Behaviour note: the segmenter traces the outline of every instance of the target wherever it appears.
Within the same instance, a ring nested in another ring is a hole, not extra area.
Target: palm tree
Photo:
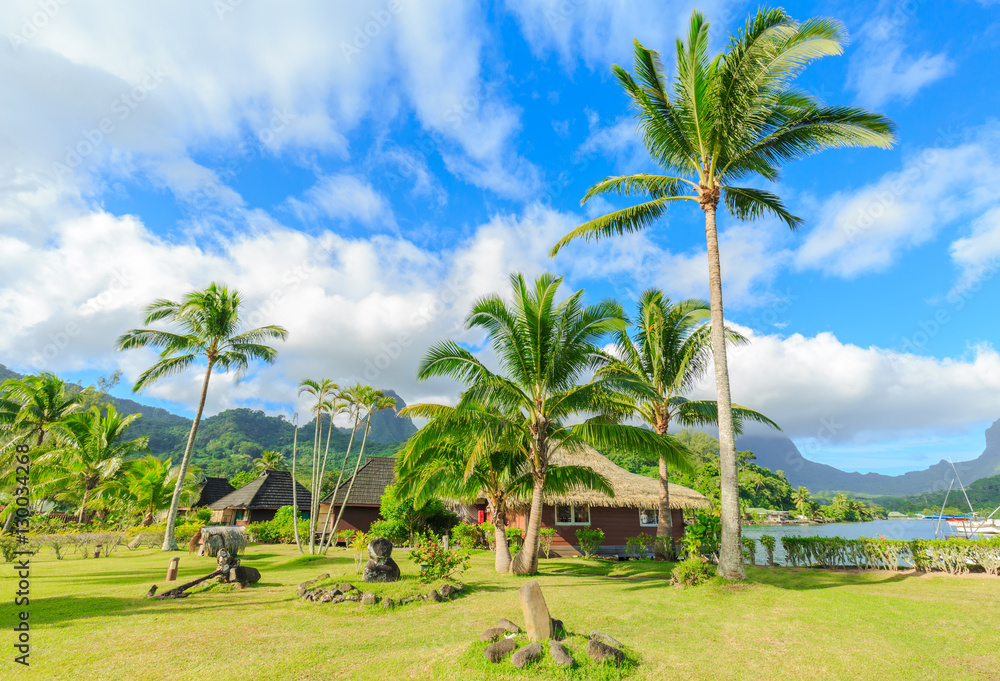
[[[482,405],[469,404],[460,409],[432,404],[417,404],[400,411],[401,415],[429,417],[433,419],[405,443],[398,453],[396,489],[401,496],[413,496],[417,509],[432,498],[441,497],[465,503],[474,503],[477,498],[484,497],[493,520],[496,546],[495,569],[500,574],[508,571],[511,559],[506,536],[507,521],[515,509],[515,503],[530,498],[532,479],[526,456],[531,444],[516,422],[498,422],[488,414]],[[547,492],[561,493],[573,488],[586,487],[613,496],[613,489],[605,478],[587,466],[555,466],[549,468],[545,483]]]
[[[80,410],[79,393],[70,394],[64,382],[53,374],[44,372],[37,375],[16,379],[9,379],[0,384],[0,432],[6,440],[0,450],[0,489],[14,486],[17,469],[12,458],[16,452],[15,446],[33,440],[36,447],[41,447],[50,428],[64,418]],[[6,517],[0,534],[6,534],[11,528],[14,519],[12,503],[5,509]],[[42,471],[36,460],[37,474]]]
[[[308,394],[316,399],[316,404],[312,409],[315,416],[315,421],[311,475],[311,497],[309,526],[310,530],[309,545],[309,554],[315,553],[315,538],[319,505],[319,492],[322,475],[320,460],[322,437],[321,426],[322,416],[331,406],[326,399],[336,393],[340,386],[328,379],[318,381],[311,379],[304,379],[299,385],[298,395]],[[332,435],[333,424],[331,415],[330,434]],[[293,514],[297,518],[297,508]]]
[[[338,393],[337,399],[338,401],[337,412],[346,413],[353,418],[352,430],[344,460],[339,472],[337,480],[333,487],[333,494],[323,525],[323,534],[320,539],[324,554],[328,549],[336,534],[335,530],[336,526],[330,526],[330,518],[332,514],[335,497],[343,479],[343,475],[352,450],[354,438],[360,422],[360,418],[363,407],[363,398],[367,387],[357,382],[357,384],[343,388]],[[331,426],[333,417],[333,412],[331,412]],[[329,537],[325,536],[329,530]]]
[[[247,371],[251,360],[258,360],[271,365],[275,360],[277,351],[262,341],[287,338],[287,332],[283,327],[271,325],[244,331],[241,310],[242,298],[238,291],[231,291],[224,286],[212,283],[206,289],[191,291],[179,302],[163,299],[156,300],[146,308],[145,325],[165,320],[181,328],[183,334],[154,329],[132,329],[118,338],[117,347],[119,351],[152,346],[161,349],[159,361],[141,374],[133,387],[133,392],[138,392],[161,379],[181,373],[203,357],[207,363],[199,402],[182,459],[179,473],[167,517],[162,551],[178,550],[174,534],[177,512],[207,394],[210,378],[214,368],[223,371],[236,370],[238,379]]]
[[[649,388],[647,396],[629,400],[629,407],[659,435],[666,436],[672,422],[687,427],[719,424],[716,401],[691,401],[685,395],[707,372],[711,355],[710,328],[706,323],[709,311],[709,304],[700,300],[685,300],[675,304],[660,291],[649,289],[641,295],[632,334],[623,329],[615,333],[616,346],[615,355],[608,355],[602,372],[629,376]],[[660,493],[658,515],[656,551],[658,559],[669,559],[669,538],[673,535],[669,502],[669,473],[667,462],[661,458],[659,462]],[[778,428],[770,419],[755,411],[733,404],[734,425],[738,434],[744,421],[754,421]],[[726,329],[727,340],[732,343],[746,343],[746,339],[735,331]],[[682,443],[671,437],[667,440],[674,446],[683,449]]]
[[[281,452],[270,450],[264,450],[258,458],[254,460],[253,470],[261,474],[270,470],[283,471],[287,470],[287,466],[284,456]]]
[[[338,527],[344,513],[356,480],[357,474],[363,459],[367,438],[371,428],[372,414],[385,409],[395,409],[395,400],[391,397],[385,396],[383,392],[369,386],[355,386],[352,392],[352,397],[366,413],[365,429],[360,450],[357,458],[352,476],[336,519],[332,528]],[[331,499],[331,509],[335,500],[338,485],[334,490],[334,495]],[[346,469],[347,461],[345,457],[344,468]]]
[[[172,466],[170,459],[162,461],[152,454],[131,462],[127,469],[123,483],[134,503],[143,513],[142,526],[148,526],[153,523],[156,513],[169,506],[179,470],[179,466]],[[198,490],[197,468],[192,467],[187,473],[182,496],[182,503],[188,504],[196,497]]]
[[[793,502],[800,515],[808,517],[810,508],[810,503],[811,499],[810,490],[804,486],[799,486],[793,493]]]
[[[148,449],[148,436],[143,436],[129,440],[125,439],[126,431],[141,414],[134,414],[122,417],[111,403],[106,406],[106,414],[102,414],[99,407],[92,407],[89,411],[71,414],[52,427],[55,443],[39,460],[51,470],[40,490],[44,494],[54,494],[58,496],[74,496],[77,490],[82,491],[77,522],[83,522],[89,496],[95,490],[115,478],[127,458],[131,455]]]
[[[655,223],[674,201],[694,201],[704,211],[712,323],[712,340],[719,415],[722,535],[719,575],[731,579],[745,579],[740,533],[735,438],[728,373],[716,213],[720,200],[736,220],[748,221],[771,214],[795,230],[801,223],[775,194],[761,189],[734,185],[756,176],[774,182],[783,164],[829,148],[872,146],[889,149],[894,139],[894,124],[883,116],[855,107],[829,106],[793,85],[794,79],[807,64],[820,57],[841,54],[845,36],[841,23],[820,17],[798,24],[784,10],[760,8],[732,38],[727,51],[712,58],[709,54],[708,24],[699,12],[692,13],[687,41],[677,40],[675,78],[668,82],[658,53],[635,42],[635,68],[638,80],[616,64],[614,72],[636,108],[641,136],[654,161],[667,171],[666,176],[646,173],[608,178],[590,188],[583,201],[605,194],[645,197],[643,203],[615,211],[580,225],[552,247],[551,255],[576,238],[596,239],[640,230]]]
[[[422,380],[439,375],[454,378],[467,385],[458,407],[479,403],[485,408],[478,416],[484,428],[499,427],[506,422],[515,423],[527,445],[523,452],[532,476],[530,514],[522,547],[511,562],[510,571],[514,574],[536,573],[543,497],[552,452],[561,447],[570,453],[586,443],[596,448],[635,449],[644,454],[662,456],[674,465],[685,466],[688,460],[664,438],[642,428],[617,423],[627,413],[617,396],[626,388],[641,396],[647,388],[629,376],[599,375],[586,383],[580,382],[598,366],[603,356],[595,344],[601,337],[626,325],[620,305],[607,301],[584,308],[580,289],[558,304],[556,298],[562,279],[544,273],[530,289],[521,274],[512,274],[512,305],[492,294],[477,301],[466,319],[466,327],[485,330],[500,367],[495,373],[472,354],[451,340],[434,344],[421,363],[418,376]],[[565,420],[584,417],[584,422],[569,426]]]

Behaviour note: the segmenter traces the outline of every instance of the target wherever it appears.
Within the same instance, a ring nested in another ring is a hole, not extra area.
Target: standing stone
[[[590,632],[589,639],[592,640],[596,640],[616,648],[622,648],[623,644],[611,636],[598,630],[594,630]]]
[[[379,537],[371,541],[368,546],[369,559],[363,569],[362,580],[368,582],[394,582],[400,579],[400,570],[396,562],[391,558],[392,544],[387,538]]]
[[[518,595],[526,625],[527,635],[530,641],[542,641],[552,638],[552,624],[551,617],[537,580],[532,580],[521,587],[518,591]]]
[[[615,665],[618,666],[624,662],[624,653],[618,649],[600,641],[591,639],[587,642],[586,650],[587,654],[596,662],[601,663],[608,659],[612,659]]]
[[[527,663],[536,661],[542,657],[542,644],[538,642],[534,642],[518,650],[512,655],[511,662],[516,668],[523,668]]]
[[[574,661],[563,644],[557,641],[553,640],[550,643],[550,652],[554,662],[559,666],[568,667],[566,668],[574,666]]]
[[[490,645],[484,650],[484,655],[489,662],[497,663],[501,661],[516,649],[516,644],[513,639],[505,639],[501,641]]]

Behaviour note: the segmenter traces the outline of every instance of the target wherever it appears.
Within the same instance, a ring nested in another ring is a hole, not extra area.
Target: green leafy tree
[[[213,370],[226,372],[234,369],[239,378],[249,369],[250,362],[255,360],[270,364],[274,362],[278,352],[264,342],[288,337],[283,327],[271,325],[243,331],[242,300],[240,293],[213,282],[206,289],[189,292],[181,301],[159,299],[146,307],[145,325],[165,321],[180,329],[181,333],[148,328],[130,330],[117,339],[118,351],[148,347],[159,348],[161,360],[141,374],[133,387],[133,392],[138,392],[162,379],[182,373],[203,358],[206,365],[199,402],[180,465],[180,470],[168,513],[162,551],[178,550],[174,531],[179,503],[204,407]]]
[[[38,460],[50,471],[39,491],[44,495],[66,498],[80,493],[78,522],[83,522],[90,495],[117,476],[128,457],[148,449],[148,437],[126,439],[126,430],[141,414],[120,417],[113,404],[107,404],[105,415],[96,406],[87,411],[71,414],[53,426],[54,443]]]
[[[432,419],[405,443],[397,458],[397,494],[413,497],[417,508],[439,497],[463,503],[473,503],[480,498],[485,498],[494,526],[496,544],[495,569],[498,573],[508,572],[511,557],[506,535],[507,524],[517,503],[531,497],[533,481],[527,459],[531,444],[516,419],[498,420],[491,411],[479,404],[467,403],[458,408],[427,404],[406,407],[400,414],[426,417]],[[545,482],[547,492],[565,493],[572,488],[589,488],[613,496],[613,489],[605,478],[586,466],[549,466]]]
[[[709,313],[709,303],[697,300],[685,300],[675,304],[660,291],[651,289],[642,293],[631,329],[623,329],[615,333],[615,353],[607,355],[601,370],[604,374],[628,376],[647,387],[647,391],[628,400],[628,408],[644,421],[672,447],[681,450],[686,458],[691,458],[681,442],[667,434],[672,423],[687,427],[718,424],[718,413],[716,401],[688,399],[685,395],[706,373],[711,355],[710,328],[706,323]],[[669,472],[667,460],[661,459],[658,464],[660,486],[657,537],[664,540],[672,536],[669,496]],[[778,428],[772,421],[758,412],[733,404],[734,426],[739,433],[745,421],[754,421]],[[657,559],[666,560],[668,541],[656,542]],[[727,330],[729,342],[745,343],[746,339],[735,331]]]
[[[163,461],[152,455],[129,462],[123,481],[123,485],[142,514],[141,526],[148,526],[153,523],[158,512],[169,507],[180,466],[173,466],[170,460]],[[183,485],[182,502],[187,506],[196,499],[199,489],[198,470],[192,466]]]
[[[562,279],[544,273],[530,288],[521,274],[511,274],[512,304],[495,294],[477,300],[466,319],[466,328],[484,330],[500,367],[495,373],[471,353],[453,341],[440,342],[431,347],[419,366],[420,380],[446,375],[467,385],[458,407],[479,404],[486,408],[476,417],[482,420],[484,429],[493,424],[514,424],[527,446],[523,452],[532,477],[530,513],[523,544],[509,564],[512,574],[533,574],[536,570],[543,496],[552,452],[561,447],[570,452],[586,443],[598,449],[633,449],[680,466],[686,463],[681,452],[661,437],[643,428],[618,423],[628,414],[621,402],[624,388],[640,395],[647,387],[628,376],[599,375],[583,383],[604,356],[594,343],[611,332],[626,326],[620,305],[607,301],[586,307],[582,304],[583,290],[574,292],[561,302],[556,301]],[[567,420],[584,418],[584,422],[569,426]],[[482,450],[476,456],[485,456],[488,451]]]
[[[800,486],[793,492],[793,501],[797,510],[800,515],[808,517],[809,507],[811,499],[810,490],[806,487]]]
[[[252,471],[258,477],[266,471],[272,470],[283,471],[287,470],[287,466],[284,456],[281,452],[270,450],[264,450],[259,458],[254,460]]]
[[[720,201],[735,219],[748,222],[771,214],[794,229],[803,222],[786,208],[777,194],[741,184],[756,177],[775,182],[783,164],[830,148],[872,146],[886,149],[893,143],[894,124],[885,117],[860,108],[828,105],[792,84],[802,68],[819,57],[841,54],[846,37],[841,23],[824,17],[797,23],[782,9],[761,8],[732,36],[727,50],[713,57],[709,52],[709,25],[698,11],[692,14],[687,38],[677,40],[674,77],[668,80],[658,53],[635,42],[635,77],[616,64],[613,70],[636,110],[640,134],[653,160],[667,172],[663,175],[645,173],[609,178],[591,187],[583,201],[605,194],[642,197],[643,202],[596,218],[577,227],[553,247],[552,254],[576,238],[596,239],[640,230],[655,224],[675,201],[696,202],[704,213],[709,273],[713,348],[719,417],[722,492],[721,509],[723,531],[719,575],[731,579],[745,579],[742,555],[734,426],[729,385],[716,214]]]

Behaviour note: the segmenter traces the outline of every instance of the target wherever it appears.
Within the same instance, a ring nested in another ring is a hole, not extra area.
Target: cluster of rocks
[[[572,667],[575,661],[564,643],[566,632],[562,621],[551,617],[537,581],[533,580],[522,587],[518,594],[525,620],[526,636],[530,643],[519,648],[517,641],[522,632],[520,627],[508,619],[501,619],[495,626],[485,630],[478,640],[489,643],[484,652],[485,658],[492,663],[499,663],[509,657],[512,665],[519,668],[541,659],[544,653],[543,644],[547,641],[550,656],[557,666]],[[626,661],[622,644],[614,638],[600,631],[595,630],[590,633],[585,649],[587,655],[596,662],[602,663],[609,659],[616,667]]]
[[[364,605],[375,605],[380,603],[386,608],[418,601],[426,601],[439,602],[449,600],[463,589],[461,584],[454,585],[445,583],[440,589],[433,589],[426,594],[421,594],[396,600],[389,598],[384,599],[371,592],[362,592],[358,587],[346,582],[334,587],[311,589],[313,584],[329,578],[329,574],[323,574],[315,579],[304,582],[299,585],[297,593],[298,597],[310,602],[329,603],[355,602]]]

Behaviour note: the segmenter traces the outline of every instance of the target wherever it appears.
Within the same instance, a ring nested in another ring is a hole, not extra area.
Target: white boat
[[[960,534],[965,536],[980,535],[987,535],[1000,534],[1000,520],[992,518],[972,517],[960,518],[962,517],[954,517],[945,519],[948,524],[953,534]]]

